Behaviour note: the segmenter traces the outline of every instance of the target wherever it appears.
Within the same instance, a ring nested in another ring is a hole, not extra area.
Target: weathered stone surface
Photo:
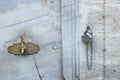
[[[65,78],[65,79],[72,80],[72,70],[71,72],[72,66],[72,58],[71,60],[72,57],[72,53],[71,55],[72,51],[72,47],[71,49],[72,43],[70,35],[71,37],[71,30],[72,32],[71,26],[71,22],[73,21],[69,20],[66,20],[68,21],[62,21],[62,33],[64,33],[64,35],[62,35],[62,53],[63,57],[62,55],[63,59],[63,74]],[[70,66],[69,67],[69,68],[66,67]]]
[[[120,21],[119,23],[120,19],[120,4],[106,4],[106,32],[109,33],[120,33],[120,26],[119,28],[120,25]]]
[[[84,62],[84,80],[102,80],[103,72],[103,34],[96,33],[95,35],[94,33],[93,47],[93,61],[92,59],[93,64],[91,65],[93,65],[91,70],[88,70],[87,66],[86,55],[86,48],[84,43],[84,48],[83,46],[84,50],[83,48],[84,52],[83,50],[84,56],[83,60],[84,58],[83,62],[84,60],[83,64]]]
[[[72,11],[71,13],[72,9],[72,6],[68,6],[63,8],[62,9],[62,20],[67,20],[71,19]]]
[[[9,44],[13,44],[20,41],[18,40],[21,34],[26,34],[27,38],[25,41],[31,42],[32,41],[37,43],[41,49],[40,54],[39,52],[37,56],[35,56],[36,60],[36,62],[38,65],[38,70],[39,70],[41,75],[45,80],[49,79],[54,80],[61,80],[61,54],[61,35],[60,16],[60,5],[59,0],[57,0],[54,2],[52,2],[48,0],[44,0],[36,1],[31,0],[29,1],[33,1],[33,2],[27,3],[21,2],[17,1],[12,0],[8,5],[8,3],[1,2],[0,4],[6,5],[5,10],[1,10],[0,17],[0,32],[3,34],[0,34],[1,39],[0,46],[0,64],[3,64],[1,65],[0,66],[0,80],[27,80],[25,79],[32,80],[39,80],[39,75],[38,75],[33,56],[24,56],[26,57],[20,56],[10,55],[7,51],[7,46],[8,48]],[[9,5],[15,6],[12,10],[10,8],[9,10]],[[15,5],[14,5],[14,1],[15,3]],[[30,2],[27,0],[26,1]],[[55,37],[56,35],[56,39]]]
[[[78,75],[79,71],[78,70],[80,67],[81,70],[79,63],[81,63],[79,59],[79,62],[77,59],[78,59],[78,55],[80,57],[80,49],[82,48],[78,47],[81,43],[81,39],[80,41],[81,37],[80,35],[81,31],[80,33],[81,30],[80,17],[76,17],[76,18],[66,20],[62,20],[62,46],[63,54],[62,52],[63,56],[63,64],[64,76],[66,80],[71,80],[76,78],[74,77],[78,76],[80,79],[80,75]],[[75,73],[75,65],[77,66],[76,68],[77,71]],[[75,57],[76,57],[76,60],[72,58]],[[77,73],[77,75],[74,74]],[[79,65],[79,67],[78,66],[76,65]],[[82,58],[79,58],[80,59]]]
[[[92,28],[93,33],[100,33],[98,32],[102,33],[104,30],[104,22],[103,15],[104,17],[103,13],[104,15],[103,9],[103,5],[102,4],[88,5],[90,4],[86,5],[88,4],[84,5],[83,6],[82,17],[84,21],[83,23],[85,27],[90,26],[91,30]]]
[[[5,54],[0,55],[0,64],[1,62],[0,69],[0,80],[27,80],[25,79],[32,80],[39,80],[38,73],[37,75],[36,68],[34,62],[33,56],[26,57],[28,56],[25,57],[21,56],[22,57],[18,56],[17,56],[9,54],[5,53],[7,54],[3,53]],[[24,75],[21,75],[22,74]]]
[[[61,42],[54,42],[50,44],[45,45],[47,46],[42,46],[41,51],[41,52],[36,55],[36,61],[38,65],[39,70],[43,80],[52,79],[53,80],[57,80],[55,79],[60,80],[61,80],[61,57],[60,59],[61,55]],[[52,47],[54,46],[58,47],[55,49]]]
[[[74,4],[75,3],[80,3],[82,1],[80,0],[61,0],[61,3],[62,7],[70,6]]]
[[[102,80],[103,78],[103,67],[104,57],[105,57],[105,80],[120,80],[120,76],[119,78],[120,72],[120,68],[119,66],[120,62],[119,45],[119,34],[120,30],[119,25],[119,16],[120,10],[119,6],[120,6],[118,3],[120,2],[117,0],[106,0],[106,2],[105,9],[104,8],[104,4],[98,3],[99,4],[94,4],[93,5],[94,1],[92,1],[92,4],[89,0],[88,4],[83,4],[83,10],[82,14],[83,19],[83,23],[82,23],[84,27],[83,29],[85,30],[85,28],[87,25],[91,25],[93,31],[95,35],[93,35],[97,38],[95,38],[94,42],[95,46],[93,47],[95,48],[94,51],[97,50],[96,53],[100,53],[99,52],[101,53],[97,55],[94,54],[93,63],[94,61],[93,68],[93,69],[89,71],[85,70],[84,71],[85,76],[84,79],[87,80]],[[104,37],[104,27],[107,27],[106,28],[106,42],[105,40],[106,47],[106,51],[105,56],[104,55],[103,57],[104,43],[103,45]],[[86,60],[84,60],[84,65],[86,65]],[[102,32],[102,37],[99,36]],[[106,25],[104,26],[104,20]],[[104,12],[105,14],[105,20],[104,17]],[[98,48],[97,46],[102,46]],[[99,42],[97,43],[95,44],[95,42]],[[85,54],[85,51],[83,51],[84,53]],[[84,49],[86,48],[84,47],[83,47]],[[85,58],[86,55],[84,55]],[[115,2],[116,4],[114,4]],[[105,12],[103,11],[105,10]],[[97,35],[98,37],[96,37]],[[85,14],[86,13],[88,14]],[[100,20],[102,21],[99,21]],[[100,55],[102,56],[99,56]],[[87,70],[87,67],[86,68]]]
[[[87,4],[96,3],[104,3],[104,0],[82,0],[84,4],[85,3],[89,3]]]
[[[120,3],[120,0],[106,0],[107,3]]]
[[[45,16],[49,15],[49,12],[52,10],[50,10],[48,5],[46,2],[46,5],[41,5],[41,4],[40,0],[39,2],[36,2],[27,4],[21,3],[17,4],[15,8],[11,10],[10,11],[9,7],[6,7],[7,11],[4,12],[3,10],[0,14],[0,28],[3,28],[12,26],[22,23],[37,19],[42,17]],[[12,2],[11,1],[11,5],[15,5],[13,4],[12,3],[14,2]],[[3,3],[5,5],[8,3]]]
[[[62,7],[60,7],[60,0],[15,0],[17,1],[11,0],[12,1],[6,0],[1,0],[0,6],[1,4],[0,11],[0,30],[1,34],[0,35],[1,39],[0,44],[0,49],[1,53],[0,58],[0,80],[14,80],[38,80],[39,78],[33,60],[33,56],[20,57],[8,54],[6,51],[7,45],[9,43],[14,43],[19,37],[22,33],[26,33],[28,36],[27,40],[34,41],[40,46],[41,52],[36,55],[36,59],[40,73],[43,79],[47,80],[51,79],[52,80],[62,80],[62,74],[61,76],[62,68],[61,64],[63,64],[63,74],[66,80],[72,80],[72,77],[76,78],[80,77],[80,80],[103,80],[103,68],[104,56],[105,58],[105,66],[106,66],[105,70],[106,74],[105,76],[106,80],[120,80],[120,64],[120,56],[119,52],[120,52],[119,48],[120,38],[119,31],[120,33],[119,23],[120,19],[119,18],[120,9],[119,6],[120,0],[106,0],[105,10],[103,4],[105,0],[61,0]],[[85,30],[87,26],[90,26],[94,34],[93,51],[93,67],[89,72],[87,69],[86,61],[85,44],[81,40],[81,35]],[[104,43],[104,26],[106,28],[106,52],[105,56],[103,55]],[[71,59],[76,55],[76,61]],[[63,63],[61,63],[61,52],[62,54]],[[60,9],[62,12],[62,16],[60,16]],[[106,26],[103,25],[105,20]],[[61,22],[60,17],[62,19],[62,25]],[[74,74],[76,70],[77,75]],[[106,16],[103,16],[105,12]]]
[[[120,73],[120,52],[119,54],[120,50],[119,48],[120,46],[120,34],[107,34],[106,39],[106,52],[105,56],[106,70],[106,79],[109,80],[120,80],[120,75],[119,77]]]

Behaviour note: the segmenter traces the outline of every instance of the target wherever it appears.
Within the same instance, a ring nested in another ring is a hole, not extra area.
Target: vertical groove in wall
[[[71,72],[68,76],[67,73],[70,73],[68,72],[64,73],[65,78],[66,76],[66,80],[68,79],[73,80],[80,80],[80,68],[81,70],[80,65],[81,67],[80,59],[81,61],[80,57],[81,53],[80,53],[81,51],[80,50],[81,46],[80,48],[81,40],[80,42],[81,38],[80,28],[81,30],[80,25],[80,21],[79,23],[80,19],[79,7],[79,3],[80,5],[79,0],[70,0],[70,4],[69,2],[70,6],[69,11],[70,15],[69,22],[71,23],[66,23],[70,25],[70,26],[65,25],[61,27],[64,29],[62,29],[63,33],[62,33],[64,40],[63,42],[64,42],[66,41],[66,37],[70,39],[66,42],[70,42],[65,44],[63,43],[62,44],[64,45],[62,46],[66,45],[71,44],[69,49],[70,51],[70,53],[69,53],[71,56],[69,59],[66,55],[64,58],[64,59],[68,59],[66,60],[70,59],[70,64],[69,68],[70,68],[71,71],[70,72]],[[63,24],[69,21],[67,20],[62,20]],[[69,67],[63,67],[64,68],[64,72],[66,71],[67,70],[65,69]],[[63,53],[64,56],[65,53],[64,52],[68,51],[65,49]],[[63,16],[61,17],[65,17],[63,12],[62,11]],[[71,29],[67,29],[71,31],[68,31],[65,29],[69,28]],[[62,64],[65,65],[65,64],[66,63]],[[67,28],[65,28],[66,26]],[[65,48],[67,46],[64,47]],[[63,1],[64,3],[64,0]]]
[[[72,26],[71,25],[72,33],[71,31],[72,35],[71,33],[72,43],[72,47],[71,45],[72,49],[72,80],[75,80],[75,60],[74,49],[75,51],[74,46],[74,26],[75,28],[74,22],[74,18],[73,20],[74,16],[74,0],[72,0],[72,5],[73,3],[72,7],[71,11],[72,10],[71,18],[71,22]]]
[[[76,0],[74,0],[74,56],[75,66],[74,64],[75,68],[75,80],[78,80],[76,79],[77,75],[77,52],[76,51],[77,47],[75,46],[77,46],[76,41],[77,43],[76,34],[77,36],[76,31],[76,26],[77,28],[76,23],[76,17],[75,19],[76,15]]]
[[[61,75],[62,79],[60,80],[66,80],[64,75],[63,66],[63,48],[61,50],[61,56],[60,54],[61,58],[60,62],[61,60]],[[61,31],[62,31],[62,4],[61,0],[59,1],[60,3],[60,23]],[[61,39],[63,34],[63,33],[61,32]],[[63,46],[62,44],[64,43],[61,43],[62,48]],[[62,39],[62,40],[63,40],[64,39]]]
[[[78,20],[77,33],[77,40],[78,40],[77,44],[77,48],[78,58],[77,56],[78,60],[77,58],[78,63],[77,68],[78,66],[78,80],[80,80],[80,68],[81,70],[80,63],[80,58],[81,60],[80,55],[81,53],[80,52],[81,48],[80,50],[80,40],[81,42],[80,38],[81,40],[81,35],[80,31],[81,33],[80,28],[81,30],[80,21],[80,17]],[[78,14],[77,16],[80,16],[80,4],[77,4],[77,9],[76,10]],[[80,1],[81,0],[77,1],[80,2]]]
[[[73,37],[72,39],[73,35],[73,30],[72,32],[73,26],[73,19],[72,21],[73,17],[73,5],[71,5],[71,36],[72,46],[73,44]],[[71,55],[72,59],[71,57],[72,61],[71,60],[72,63],[72,80],[74,80],[74,63],[73,59],[74,61],[73,52],[73,48],[71,48],[72,50],[71,49],[72,53],[72,57]],[[71,0],[71,4],[73,4],[73,0]]]
[[[73,0],[72,3],[73,4],[72,7],[72,16],[71,14],[72,18],[71,16],[72,21],[71,25],[72,23],[72,38],[71,36],[72,40],[72,45],[73,43],[72,50],[72,77],[73,75],[72,79],[75,80],[76,80],[77,71],[77,67],[76,56],[77,56],[76,49],[76,44],[77,46],[76,41],[77,43],[76,38],[76,17],[75,19],[76,15],[76,0]]]
[[[79,40],[80,35],[79,37],[80,33],[79,35],[80,27],[80,26],[78,22],[77,22],[79,19],[79,15],[80,17],[79,12],[79,3],[78,5],[77,0],[74,0],[70,3],[73,4],[72,7],[71,11],[72,15],[71,14],[72,24],[71,22],[72,28],[72,45],[73,43],[72,50],[72,56],[73,54],[72,61],[73,66],[72,64],[73,69],[72,67],[73,76],[73,80],[79,80],[80,76],[80,68],[79,70],[80,66],[80,61],[79,57],[80,59],[79,55],[80,57],[79,53],[80,55],[79,50],[79,44],[80,38]]]
[[[105,69],[106,71],[105,61],[106,63],[106,54],[105,56],[106,52],[106,0],[104,0],[104,17],[103,15],[104,23],[104,38],[103,42],[104,40],[104,44],[103,57],[103,80],[105,80],[106,73]]]
[[[78,8],[79,12],[79,18],[80,16],[79,21],[79,25],[78,32],[79,36],[78,34],[79,39],[79,43],[77,44],[79,44],[78,49],[79,47],[78,51],[79,50],[78,52],[79,56],[78,54],[79,58],[78,56],[79,60],[78,58],[79,63],[78,61],[79,65],[78,63],[79,67],[79,80],[83,80],[84,77],[83,74],[84,76],[83,72],[84,74],[83,70],[84,66],[83,65],[83,56],[82,47],[83,49],[81,36],[82,34],[82,29],[83,31],[82,27],[83,29],[82,20],[82,16],[81,18],[82,13],[81,8],[82,10],[82,0],[79,0],[80,4],[79,5],[79,10]]]

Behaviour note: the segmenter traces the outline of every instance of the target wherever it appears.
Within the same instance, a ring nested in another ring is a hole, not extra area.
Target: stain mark
[[[116,72],[116,70],[113,70],[113,72]]]
[[[38,75],[40,80],[43,80],[38,68],[38,66],[34,55],[34,62]]]

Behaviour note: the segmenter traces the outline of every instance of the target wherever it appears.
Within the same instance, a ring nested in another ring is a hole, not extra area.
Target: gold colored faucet
[[[26,49],[27,49],[25,44],[24,37],[23,36],[19,37],[21,38],[21,51],[20,51],[23,55],[25,53]]]
[[[10,54],[21,55],[31,55],[39,52],[40,48],[39,45],[36,44],[32,42],[28,42],[23,39],[25,39],[23,34],[22,36],[21,34],[20,39],[20,43],[15,43],[12,45],[8,46],[8,48],[7,49]]]

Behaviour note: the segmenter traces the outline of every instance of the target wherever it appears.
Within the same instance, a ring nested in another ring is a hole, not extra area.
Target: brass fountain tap
[[[25,43],[23,35],[20,37],[21,41],[21,47],[20,51],[23,55],[24,54],[27,48]]]
[[[36,44],[32,42],[27,42],[23,41],[25,40],[23,35],[21,36],[20,37],[20,41],[21,39],[20,43],[14,43],[11,47],[10,45],[7,49],[10,54],[21,55],[31,55],[39,52],[40,48],[39,45]]]

